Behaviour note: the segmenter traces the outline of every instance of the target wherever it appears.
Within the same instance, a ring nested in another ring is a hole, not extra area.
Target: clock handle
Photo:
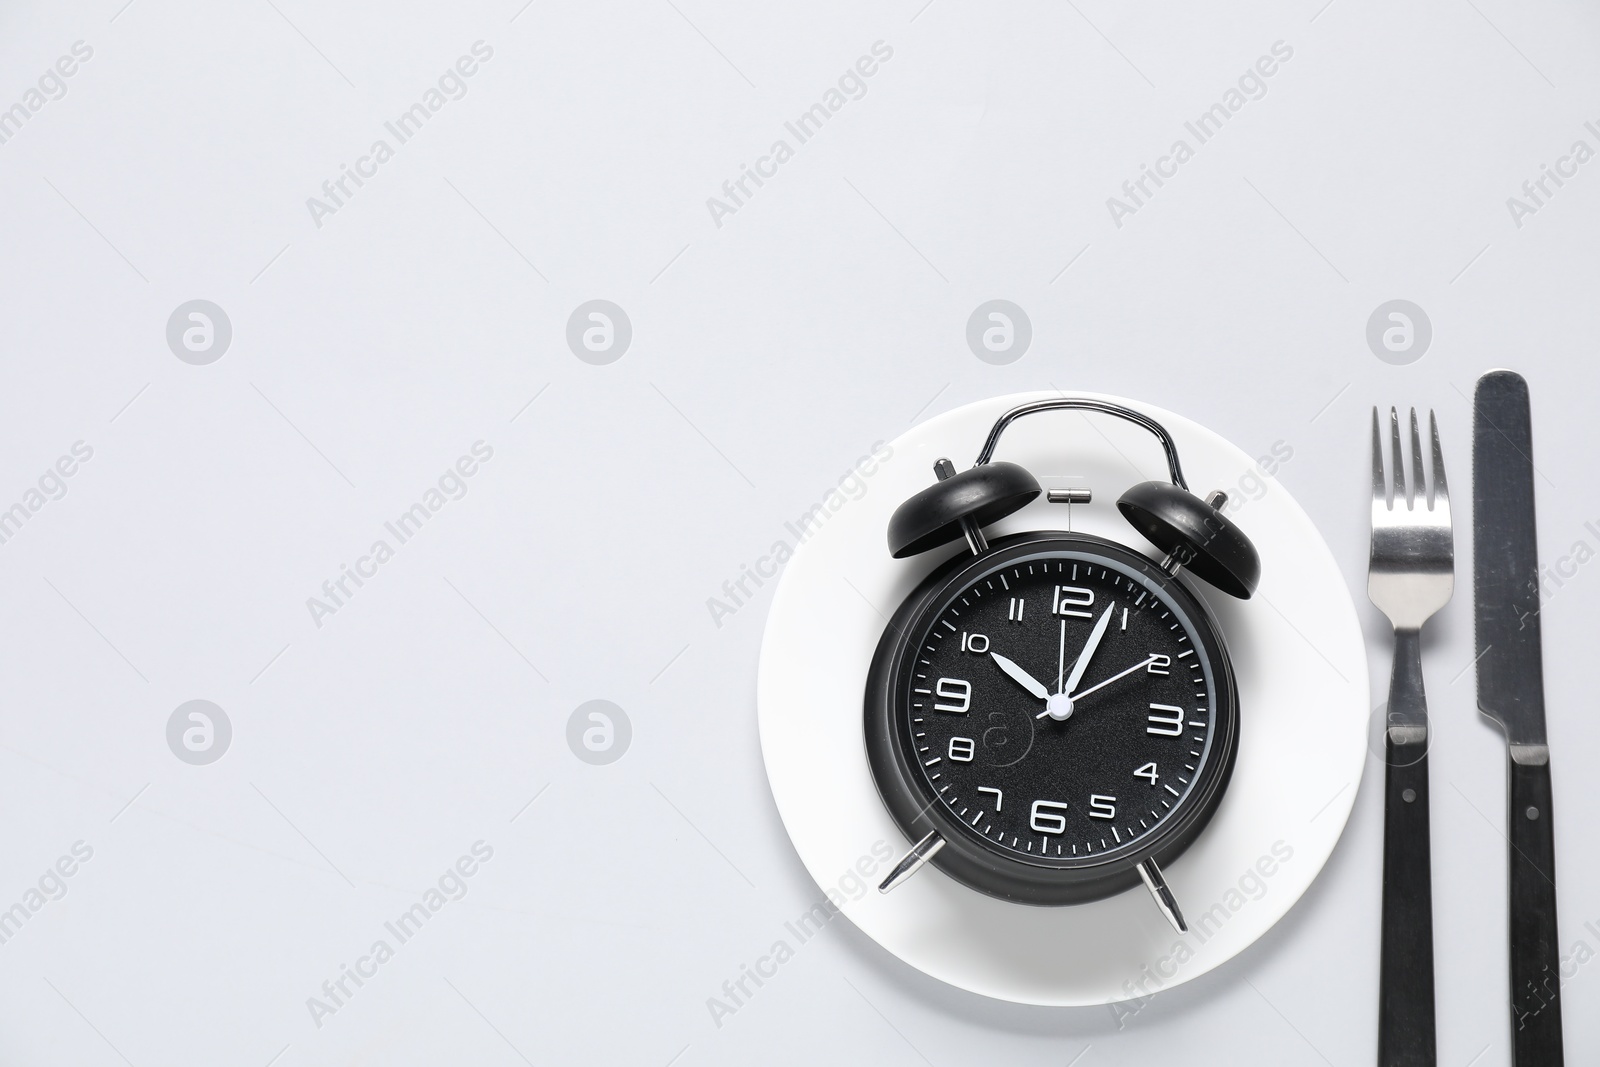
[[[1005,412],[993,426],[975,462],[975,466],[982,466],[990,462],[1001,437],[1007,427],[1018,418],[1038,412],[1054,410],[1085,410],[1111,415],[1144,428],[1155,436],[1163,448],[1172,484],[1182,489],[1187,489],[1175,443],[1169,432],[1157,421],[1144,413],[1123,405],[1095,398],[1063,396],[1023,403]]]

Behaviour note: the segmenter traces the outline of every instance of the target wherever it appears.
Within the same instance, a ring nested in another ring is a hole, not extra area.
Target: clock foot
[[[907,880],[944,846],[946,840],[935,830],[925,836],[910,849],[878,887],[880,893],[887,893]]]
[[[1178,933],[1186,933],[1188,928],[1174,896],[1165,881],[1163,874],[1153,858],[1145,858],[1137,866],[1140,876],[1162,913]]]

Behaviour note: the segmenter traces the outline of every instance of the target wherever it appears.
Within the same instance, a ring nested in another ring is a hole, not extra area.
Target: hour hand
[[[1010,659],[1000,654],[991,652],[991,656],[1002,671],[1015,681],[1036,698],[1048,701],[1049,695],[1047,688]]]

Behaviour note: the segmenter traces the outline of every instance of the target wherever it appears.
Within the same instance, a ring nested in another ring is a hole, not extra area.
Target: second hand
[[[1148,666],[1159,657],[1153,654],[1144,660],[1088,688],[1071,695],[1071,699],[1075,702],[1083,697]],[[1048,715],[1048,710],[1035,716],[1038,718],[1042,718]]]

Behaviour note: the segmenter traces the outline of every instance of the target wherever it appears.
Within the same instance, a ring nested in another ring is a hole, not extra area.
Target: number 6
[[[1036,800],[1031,807],[1030,827],[1036,832],[1043,834],[1062,833],[1066,827],[1065,816],[1059,813],[1068,810],[1067,803],[1044,800]]]

